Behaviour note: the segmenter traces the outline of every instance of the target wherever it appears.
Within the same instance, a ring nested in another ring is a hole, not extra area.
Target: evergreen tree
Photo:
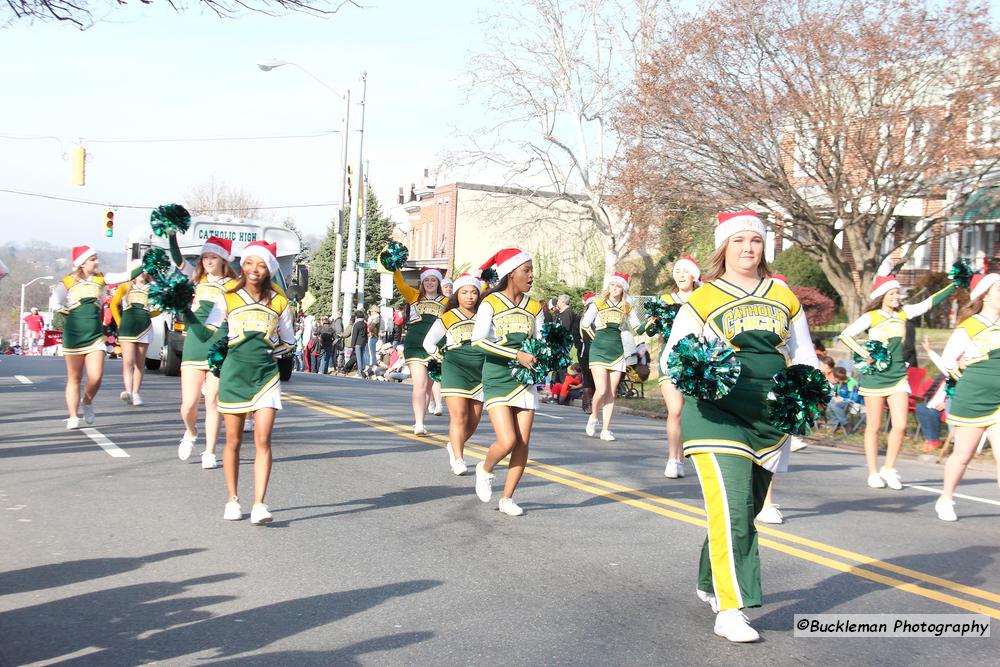
[[[366,260],[378,259],[378,254],[384,249],[391,237],[393,226],[391,219],[385,214],[373,189],[369,188],[367,194]],[[366,306],[380,303],[380,275],[377,269],[366,270],[364,290]]]
[[[309,282],[309,291],[316,299],[315,304],[310,308],[309,313],[316,317],[328,316],[331,312],[333,288],[335,251],[336,245],[336,230],[335,225],[332,221],[322,242],[314,251],[309,262],[310,275]]]

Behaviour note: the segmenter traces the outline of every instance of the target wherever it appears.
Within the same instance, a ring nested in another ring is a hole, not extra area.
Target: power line
[[[139,209],[152,210],[160,204],[126,204],[94,201],[41,193],[36,193],[17,190],[0,188],[0,193],[5,193],[23,196],[87,205],[125,209]],[[314,203],[304,203],[280,205],[263,205],[250,207],[246,210],[268,210],[300,208],[334,207],[339,206],[339,202],[316,202]]]
[[[68,139],[64,141],[77,141],[81,143],[102,144],[129,143],[174,143],[244,141],[317,138],[340,133],[340,130],[317,130],[315,131],[296,134],[214,137],[157,137],[143,138],[139,137],[129,138],[93,138],[81,137],[72,140]],[[53,140],[63,143],[64,139],[51,135],[14,135],[0,134],[0,139],[16,141]]]

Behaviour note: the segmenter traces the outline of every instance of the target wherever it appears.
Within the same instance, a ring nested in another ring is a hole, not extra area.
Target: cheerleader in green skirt
[[[489,502],[492,496],[493,468],[509,454],[508,472],[498,510],[510,516],[520,516],[524,512],[511,498],[526,467],[533,417],[538,404],[537,390],[533,385],[523,385],[512,377],[509,363],[513,360],[529,369],[536,363],[534,356],[519,349],[527,337],[540,338],[544,319],[541,304],[527,295],[533,285],[533,264],[530,254],[515,248],[500,250],[481,269],[495,268],[499,281],[495,287],[485,295],[477,311],[472,337],[473,344],[485,351],[482,378],[484,405],[494,429],[496,437],[484,460],[476,465],[476,494],[482,502]]]
[[[855,337],[867,332],[868,341],[881,341],[891,354],[891,366],[884,371],[861,375],[859,393],[864,398],[867,418],[864,439],[864,443],[868,474],[867,483],[869,487],[902,490],[902,484],[895,463],[903,441],[908,414],[910,388],[908,383],[906,365],[903,360],[902,343],[905,336],[906,320],[921,316],[947,299],[956,286],[950,285],[918,303],[901,306],[900,285],[893,275],[877,277],[865,313],[842,332],[839,338],[852,352],[871,363],[868,351]],[[886,402],[889,408],[891,428],[888,438],[884,466],[878,468],[878,441]]]
[[[287,299],[271,280],[278,271],[276,244],[259,241],[247,244],[242,253],[242,276],[226,290],[223,300],[216,302],[204,323],[206,329],[218,328],[227,323],[228,350],[220,372],[218,410],[225,416],[226,440],[223,463],[228,495],[223,518],[238,521],[243,516],[238,497],[239,457],[245,421],[248,415],[253,415],[255,452],[254,465],[254,501],[251,512],[251,523],[257,525],[269,523],[273,517],[264,503],[271,467],[271,436],[277,409],[281,409],[279,372],[276,357],[294,351],[295,339],[291,310]],[[198,331],[203,339],[207,338],[208,331]]]
[[[775,374],[790,364],[818,365],[802,306],[787,285],[769,278],[770,271],[764,255],[766,227],[752,210],[735,213],[719,213],[715,237],[716,249],[707,272],[707,282],[696,290],[677,314],[665,351],[668,356],[680,340],[689,334],[729,343],[742,367],[737,383],[728,394],[714,401],[686,396],[682,420],[685,455],[690,458],[697,473],[704,497],[708,534],[701,553],[697,596],[717,611],[714,633],[734,642],[752,642],[760,638],[740,609],[762,605],[759,552],[754,518],[762,509],[773,472],[786,469],[790,438],[772,425],[766,405]]]
[[[133,279],[142,272],[141,267],[129,273],[103,274],[99,272],[99,261],[96,251],[84,245],[72,248],[73,272],[68,275],[54,288],[50,304],[51,309],[65,314],[62,348],[67,370],[65,397],[68,412],[67,429],[80,428],[79,408],[81,404],[80,385],[86,368],[86,382],[82,396],[83,419],[86,424],[94,423],[96,416],[93,402],[101,385],[107,348],[102,319],[102,301],[108,284],[117,284]]]
[[[943,491],[935,506],[938,517],[946,521],[956,521],[954,492],[979,444],[985,431],[991,445],[998,468],[998,483],[1000,483],[1000,374],[1000,273],[973,276],[970,286],[970,302],[963,312],[964,318],[950,338],[942,355],[942,365],[951,376],[958,379],[948,411],[947,422],[954,427],[954,450],[945,465]]]
[[[220,426],[218,407],[219,379],[209,371],[207,359],[211,347],[226,336],[225,325],[204,340],[188,333],[185,337],[182,353],[181,374],[181,402],[180,413],[185,429],[178,447],[178,458],[184,462],[189,459],[198,436],[197,424],[199,404],[204,400],[205,408],[205,448],[201,456],[202,469],[218,468],[218,460],[215,453]],[[195,293],[192,304],[193,313],[204,320],[216,304],[223,300],[227,285],[237,277],[229,262],[232,258],[232,241],[212,236],[201,247],[199,257],[194,267],[185,260],[177,242],[176,235],[172,234],[169,239],[171,257],[177,267],[195,283]]]
[[[634,332],[641,328],[637,313],[627,298],[629,275],[616,273],[610,278],[604,291],[587,309],[581,321],[581,327],[592,340],[589,352],[589,367],[595,383],[595,392],[592,403],[592,411],[586,426],[586,435],[594,437],[599,417],[603,417],[602,429],[600,435],[601,440],[614,441],[615,437],[610,430],[610,424],[614,409],[617,389],[626,365],[622,335],[624,327]]]
[[[411,399],[414,421],[413,431],[415,435],[428,435],[424,423],[424,418],[433,395],[434,388],[427,372],[427,367],[430,357],[424,348],[423,343],[429,329],[445,309],[448,299],[441,294],[440,287],[443,275],[437,268],[422,268],[420,275],[420,289],[414,289],[407,284],[399,270],[394,271],[394,283],[409,306],[409,317],[404,342],[404,358],[410,372],[413,389]],[[439,407],[435,406],[435,412],[440,414]]]
[[[117,289],[111,303],[111,311],[118,327],[118,341],[122,351],[124,391],[120,395],[121,400],[128,405],[141,406],[143,402],[140,393],[145,367],[146,352],[152,339],[152,329],[151,318],[159,314],[159,311],[149,312],[149,277],[145,272],[131,281],[123,283]],[[141,267],[141,261],[135,260],[130,268]]]
[[[681,414],[684,403],[683,395],[673,386],[666,369],[665,344],[659,359],[659,372],[658,383],[667,411],[666,427],[668,442],[668,459],[664,472],[665,477],[675,479],[685,477],[682,449]],[[692,256],[684,256],[676,261],[672,270],[672,275],[675,285],[674,290],[659,297],[663,302],[679,306],[685,304],[698,285],[701,274],[700,267]],[[643,324],[639,333],[644,333],[654,321],[650,320]]]
[[[443,351],[441,378],[441,393],[448,406],[450,421],[448,451],[450,468],[455,475],[463,475],[468,470],[464,460],[464,445],[477,429],[483,411],[483,396],[482,375],[485,355],[482,349],[471,345],[472,336],[476,313],[480,300],[481,283],[479,279],[464,272],[454,281],[453,294],[449,298],[445,311],[433,324],[425,337],[423,345],[426,352],[435,358]],[[444,347],[439,347],[443,339]]]

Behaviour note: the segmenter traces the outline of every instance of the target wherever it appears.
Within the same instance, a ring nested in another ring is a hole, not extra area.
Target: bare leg
[[[201,399],[202,388],[206,381],[207,371],[190,368],[181,368],[181,386],[182,400],[180,413],[185,426],[185,437],[192,440],[196,439],[198,432],[197,424],[198,408]],[[207,425],[208,415],[206,415],[206,427]]]
[[[682,456],[681,414],[684,403],[683,396],[672,383],[663,383],[660,387],[667,409],[666,427],[668,440],[668,458],[672,460],[680,460]]]
[[[418,363],[407,364],[410,370],[413,386],[411,399],[415,425],[422,425],[424,422],[424,417],[427,409],[430,390],[429,385],[430,383],[426,366]]]
[[[65,390],[65,399],[69,417],[73,418],[78,416],[78,407],[80,400],[80,385],[82,377],[85,360],[84,356],[64,356],[67,373],[67,380]]]
[[[84,389],[83,402],[87,406],[92,403],[102,384],[104,365],[106,353],[102,351],[97,351],[86,354],[84,363],[87,377]]]
[[[227,501],[238,496],[239,463],[239,457],[242,440],[243,425],[247,416],[246,414],[225,414],[226,432],[226,442],[223,454],[223,463],[224,473],[227,489]]]
[[[956,426],[954,436],[954,445],[952,453],[946,461],[945,465],[942,497],[948,500],[953,500],[953,494],[965,471],[968,463],[972,458],[981,439],[984,429],[972,427]]]
[[[120,344],[122,352],[122,371],[124,391],[129,394],[133,393],[134,366],[135,350],[135,344],[126,342]]]
[[[255,448],[254,471],[254,504],[263,503],[266,492],[272,465],[271,437],[276,414],[276,410],[272,408],[264,408],[254,412],[254,436]]]
[[[517,443],[518,437],[513,408],[505,406],[496,406],[487,412],[495,432],[496,439],[489,449],[483,463],[483,470],[491,474],[495,466],[509,454]]]
[[[592,399],[592,406],[591,419],[595,421],[598,420],[604,403],[607,398],[607,393],[609,381],[609,372],[602,368],[592,368],[591,371],[594,381],[595,386],[594,395]]]
[[[606,395],[604,403],[602,407],[602,429],[606,431],[610,429],[610,425],[614,410],[617,390],[619,384],[623,373],[618,371],[613,371],[608,374],[608,384],[606,390]]]
[[[462,459],[464,452],[464,445],[469,435],[468,428],[470,405],[476,402],[460,397],[450,396],[446,398],[449,416],[449,442],[456,459]]]
[[[442,411],[444,406],[442,402],[441,390],[441,386],[440,382],[432,382],[430,388],[430,397],[433,401],[437,411]]]
[[[882,417],[885,401],[885,397],[869,396],[864,396],[866,415],[866,425],[864,435],[864,444],[865,454],[869,475],[878,473],[878,447],[879,433],[882,423]]]
[[[888,397],[891,429],[889,434],[885,462],[885,468],[894,468],[904,438],[908,415],[909,393],[899,392]]]
[[[210,454],[215,452],[220,426],[221,416],[218,410],[218,400],[219,378],[210,372],[206,374],[204,388],[205,410],[205,434],[206,438],[205,451]]]
[[[505,481],[503,497],[512,498],[518,484],[523,474],[528,458],[530,436],[534,414],[534,410],[515,409],[513,414],[517,433],[517,441],[511,452],[508,467],[508,473]]]
[[[129,393],[140,393],[142,382],[144,377],[146,353],[149,345],[145,343],[134,343],[132,389]]]

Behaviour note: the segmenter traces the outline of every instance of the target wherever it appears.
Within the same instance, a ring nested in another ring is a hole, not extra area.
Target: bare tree
[[[614,110],[653,46],[661,0],[523,0],[517,3],[497,3],[498,8],[484,18],[487,38],[470,62],[471,93],[482,96],[492,118],[501,120],[467,138],[469,148],[453,155],[451,160],[466,166],[502,172],[505,186],[534,193],[545,192],[544,198],[530,197],[533,203],[543,203],[540,216],[560,198],[583,207],[601,241],[606,271],[612,271],[631,246],[636,227],[628,211],[613,204],[610,177],[625,143],[613,121]]]
[[[291,12],[298,12],[316,16],[328,16],[336,13],[346,5],[357,7],[362,6],[355,0],[165,0],[177,12],[185,11],[191,6],[202,6],[222,18],[234,17],[245,11],[274,15]],[[87,0],[6,0],[7,17],[0,18],[0,24],[9,25],[19,21],[53,21],[70,23],[81,29],[91,27],[95,21],[92,10],[94,3]],[[124,6],[128,4],[128,0],[113,0],[112,5]],[[152,4],[152,0],[136,0],[136,4]],[[108,9],[103,2],[101,10]]]
[[[185,205],[193,215],[222,215],[226,214],[246,218],[258,218],[262,203],[257,197],[241,188],[231,186],[212,177],[209,181],[191,187],[185,195]]]
[[[823,268],[852,317],[858,314],[879,270],[898,270],[937,234],[954,233],[961,225],[947,224],[985,186],[997,182],[1000,130],[997,119],[998,41],[986,6],[964,0],[939,5],[913,0],[718,0],[697,14],[678,15],[643,71],[634,95],[626,97],[621,124],[642,139],[636,144],[630,172],[644,179],[641,189],[654,202],[693,197],[707,206],[745,206],[749,202],[772,217],[780,234],[796,241]]]

